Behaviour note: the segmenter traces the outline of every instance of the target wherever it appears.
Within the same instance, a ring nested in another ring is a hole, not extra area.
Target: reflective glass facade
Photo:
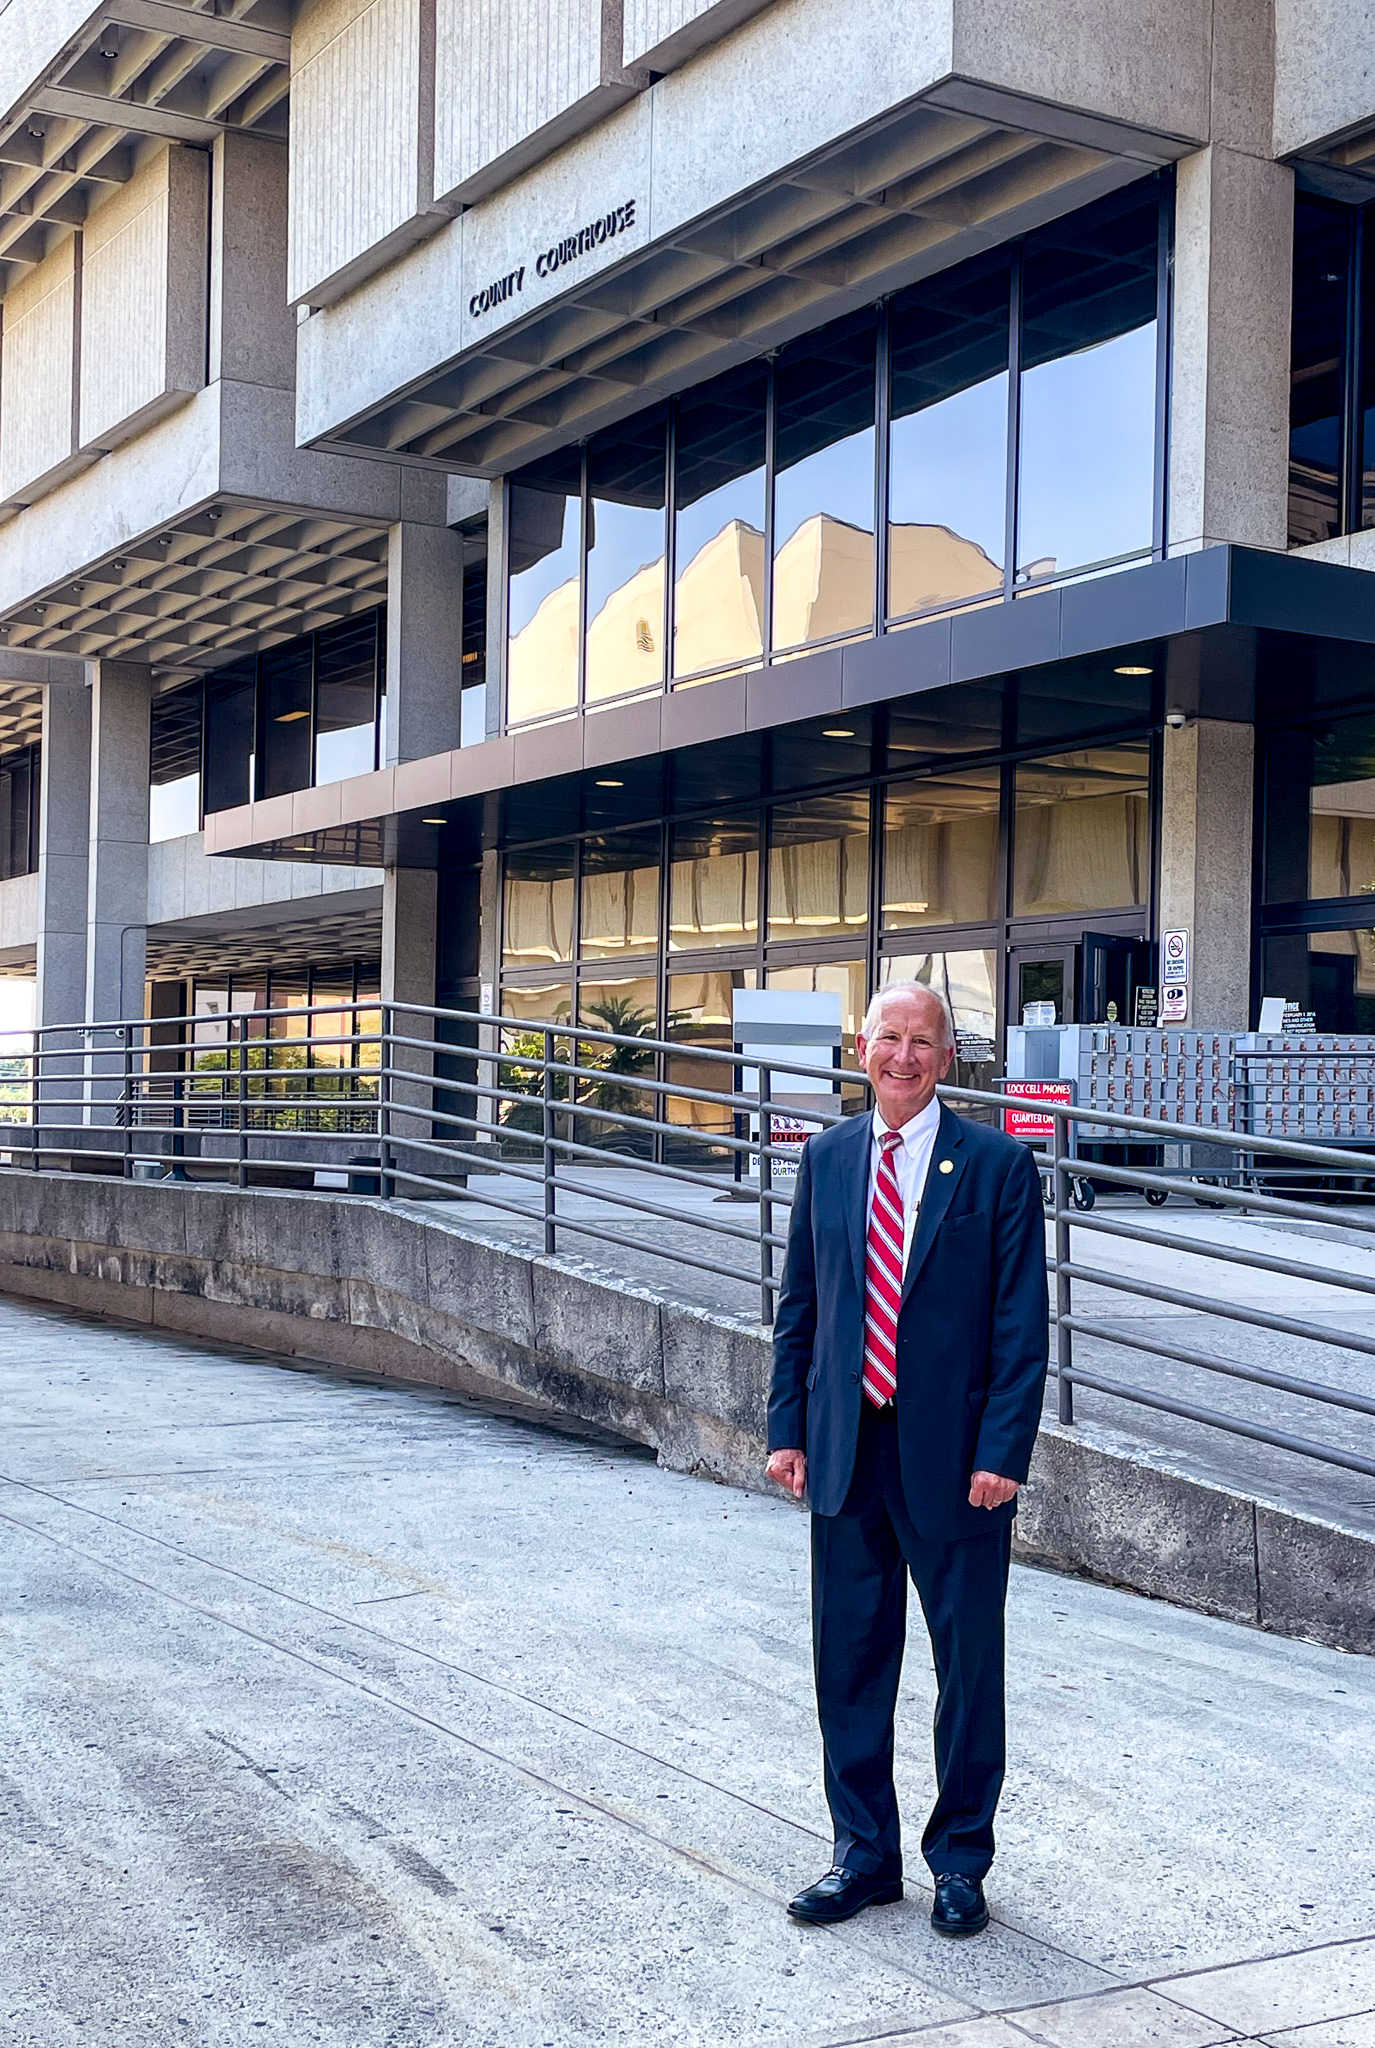
[[[1261,806],[1263,894],[1259,993],[1284,997],[1313,1014],[1320,1031],[1375,1031],[1375,722],[1375,708],[1307,718],[1273,728],[1262,740]]]
[[[770,360],[736,369],[513,476],[508,483],[508,724],[518,725],[880,631],[937,610],[1015,597],[1017,591],[1150,557],[1161,550],[1165,398],[1162,313],[1167,303],[1171,183],[1155,174],[1039,233],[798,338]]]
[[[951,688],[834,726],[820,720],[752,743],[756,797],[702,808],[690,756],[656,769],[662,808],[618,829],[593,820],[596,784],[584,788],[582,826],[545,841],[508,836],[502,860],[501,1013],[539,1027],[606,1027],[693,1045],[730,1045],[732,993],[743,988],[823,990],[839,996],[846,1064],[870,989],[894,976],[932,982],[952,1000],[965,1079],[990,1080],[1008,1010],[1043,953],[1062,969],[1067,1004],[1074,997],[1076,951],[1088,930],[1141,939],[1152,930],[1153,800],[1157,777],[1148,698],[1095,703],[1087,678],[1078,692],[1063,683],[1056,718],[1059,747],[1017,745],[1019,682]],[[535,807],[512,806],[508,824],[538,830]],[[694,1142],[717,1128],[704,1112]],[[690,1081],[690,1052],[673,1072]],[[1049,718],[1037,703],[1031,723]]]

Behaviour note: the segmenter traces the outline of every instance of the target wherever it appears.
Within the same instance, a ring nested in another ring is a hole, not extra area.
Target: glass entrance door
[[[1074,1021],[1074,945],[1046,944],[1012,948],[1009,955],[1008,1022],[1021,1025],[1030,1005],[1050,1003],[1054,1008],[1053,1022],[1058,1025]]]

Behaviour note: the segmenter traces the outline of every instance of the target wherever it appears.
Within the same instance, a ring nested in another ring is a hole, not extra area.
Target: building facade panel
[[[78,380],[82,242],[80,234],[71,234],[9,292],[3,308],[3,336],[0,340],[0,502],[23,503],[53,487],[69,470],[78,452]]]
[[[1274,0],[1275,91],[1273,145],[1276,156],[1284,157],[1361,125],[1375,123],[1375,9],[1369,0]]]
[[[433,0],[319,0],[293,36],[288,269],[288,297],[292,304],[334,297],[416,235],[428,231],[433,168]]]
[[[714,42],[774,0],[625,0],[623,15],[624,64],[662,72],[682,63],[710,42]]]
[[[450,202],[473,198],[528,166],[620,103],[633,88],[621,76],[620,7],[615,0],[436,0],[435,189]]]
[[[208,159],[203,151],[176,146],[161,151],[88,220],[83,236],[81,332],[80,431],[82,447],[104,451],[135,430],[144,420],[203,387],[206,380],[206,299]]]

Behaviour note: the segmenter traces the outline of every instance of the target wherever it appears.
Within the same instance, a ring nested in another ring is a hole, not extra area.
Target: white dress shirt
[[[895,1149],[894,1164],[903,1211],[903,1268],[904,1276],[940,1121],[940,1103],[934,1097],[927,1107],[898,1129],[903,1143]],[[866,1217],[866,1233],[869,1213],[872,1209],[877,1172],[881,1154],[881,1139],[890,1128],[877,1108],[873,1109]]]

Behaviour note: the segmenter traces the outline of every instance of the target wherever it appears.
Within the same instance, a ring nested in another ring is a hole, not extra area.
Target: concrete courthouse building
[[[838,992],[850,1045],[868,990],[889,975],[929,978],[993,1052],[1027,1000],[1053,1001],[1063,1021],[1125,1016],[1165,929],[1190,933],[1189,1024],[1248,1029],[1265,994],[1289,998],[1327,1030],[1375,1030],[1375,15],[1371,0],[310,0],[306,0],[6,0],[0,28],[0,968],[36,979],[39,1022],[276,1009],[385,996],[729,1043],[732,991],[771,987]]]

